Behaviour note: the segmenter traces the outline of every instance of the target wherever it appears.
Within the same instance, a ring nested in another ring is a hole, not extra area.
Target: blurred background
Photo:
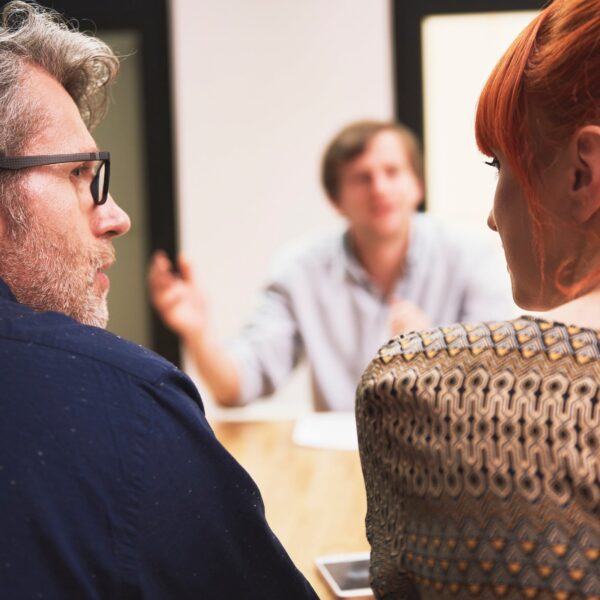
[[[249,314],[275,252],[292,239],[341,226],[319,186],[319,163],[325,144],[347,122],[362,118],[399,119],[416,131],[423,140],[426,160],[426,211],[484,230],[495,186],[495,171],[485,166],[474,142],[473,123],[477,98],[485,79],[504,50],[544,2],[538,0],[328,0],[64,0],[40,2],[78,20],[81,28],[96,33],[124,57],[109,116],[94,134],[101,149],[112,151],[112,194],[133,219],[131,234],[116,241],[118,262],[112,271],[109,330],[152,348],[183,367],[197,381],[210,414],[223,417],[180,349],[177,340],[160,325],[148,303],[145,282],[147,261],[153,250],[163,247],[171,256],[181,250],[193,261],[196,275],[207,293],[216,330],[225,341],[234,336]],[[301,369],[275,399],[225,413],[228,418],[290,417],[309,411],[311,394],[306,372]]]

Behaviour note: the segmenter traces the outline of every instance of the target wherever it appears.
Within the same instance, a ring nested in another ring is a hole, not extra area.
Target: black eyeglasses
[[[54,164],[85,161],[94,163],[93,171],[94,175],[90,188],[95,205],[101,205],[105,203],[108,196],[110,169],[110,152],[94,152],[88,153],[45,155],[9,157],[0,157],[0,169],[14,170]]]

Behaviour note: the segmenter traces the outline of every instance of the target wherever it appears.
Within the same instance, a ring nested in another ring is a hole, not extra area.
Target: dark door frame
[[[413,2],[405,0],[392,0],[392,26],[394,73],[394,102],[396,118],[417,133],[419,139],[423,140],[423,90],[421,41],[421,23],[424,18],[431,15],[475,13],[529,10],[539,10],[548,2],[544,0],[420,0]]]
[[[175,196],[173,145],[171,74],[170,57],[168,0],[122,0],[115,2],[104,0],[38,0],[39,4],[53,8],[69,19],[77,19],[81,31],[112,30],[134,30],[141,41],[143,104],[140,108],[145,138],[145,169],[148,209],[146,226],[149,232],[148,258],[153,249],[162,248],[174,257],[178,247]],[[176,364],[180,364],[180,352],[177,337],[164,327],[153,310],[151,336],[153,348],[158,352]]]

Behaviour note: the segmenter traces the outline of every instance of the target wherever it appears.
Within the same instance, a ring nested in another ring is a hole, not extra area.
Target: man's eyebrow
[[[86,146],[77,151],[76,153],[81,154],[96,154],[100,152],[101,151],[96,144],[92,146]]]

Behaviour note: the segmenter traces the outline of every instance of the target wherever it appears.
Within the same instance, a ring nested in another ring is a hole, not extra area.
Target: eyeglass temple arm
[[[0,157],[0,168],[17,170],[22,168],[81,161],[104,160],[110,160],[110,152],[93,152],[91,153],[63,154],[12,157]]]

